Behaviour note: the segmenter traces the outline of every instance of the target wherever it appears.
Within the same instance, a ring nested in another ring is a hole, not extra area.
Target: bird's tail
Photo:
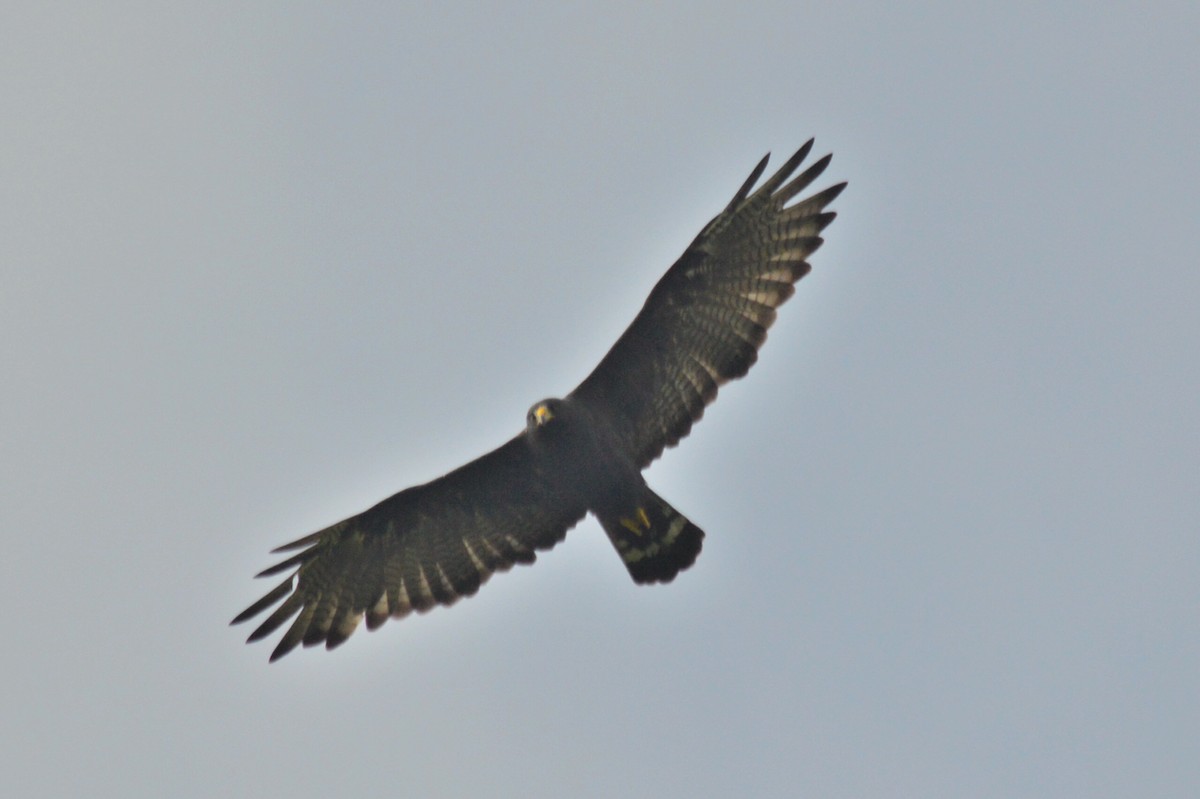
[[[642,492],[631,505],[620,512],[599,515],[600,522],[636,583],[670,582],[680,571],[692,566],[701,549],[704,532],[647,487],[643,487]]]

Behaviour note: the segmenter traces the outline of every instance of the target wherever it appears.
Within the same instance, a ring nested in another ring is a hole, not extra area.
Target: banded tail
[[[647,487],[643,487],[642,493],[634,504],[620,513],[597,515],[601,524],[636,583],[671,582],[680,571],[691,566],[701,550],[704,532]]]

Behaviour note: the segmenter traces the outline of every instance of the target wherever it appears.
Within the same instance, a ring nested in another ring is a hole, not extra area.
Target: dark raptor
[[[723,383],[747,374],[781,304],[794,293],[794,283],[811,270],[806,260],[822,243],[821,232],[836,216],[826,209],[847,184],[836,184],[789,206],[829,165],[828,154],[791,179],[812,148],[811,139],[760,187],[750,193],[768,164],[764,156],[727,206],[702,231],[656,285],[639,314],[589,376],[565,398],[539,401],[528,412],[525,429],[499,448],[431,482],[405,490],[352,517],[274,550],[296,553],[257,575],[292,574],[232,621],[239,624],[282,602],[249,636],[249,642],[266,637],[299,613],[270,656],[274,661],[299,645],[335,647],[347,639],[365,615],[368,628],[474,594],[492,573],[535,560],[535,552],[553,547],[589,510],[596,516],[636,583],[669,582],[698,557],[705,533],[645,485],[641,472],[668,447],[685,437]]]

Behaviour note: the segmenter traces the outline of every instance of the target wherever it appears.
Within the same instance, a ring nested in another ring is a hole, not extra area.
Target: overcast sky
[[[1195,243],[1200,212],[1200,6],[1180,3],[945,4],[558,4],[528,8],[411,4],[25,4],[0,10],[0,493],[0,579],[8,622],[0,694],[0,770],[12,796],[456,796],[1187,797],[1200,795],[1200,277]],[[271,586],[251,576],[272,562],[268,550],[453,468],[509,438],[533,400],[570,391],[608,349],[659,277],[768,150],[777,163],[811,136],[835,159],[818,187],[848,179],[835,222],[747,380],[728,385],[689,438],[646,473],[652,486],[709,533],[697,564],[668,586],[635,587],[597,524],[589,518],[535,565],[494,577],[475,598],[267,665],[273,641],[247,646],[229,619]]]

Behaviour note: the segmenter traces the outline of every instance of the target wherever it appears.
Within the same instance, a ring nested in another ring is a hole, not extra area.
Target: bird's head
[[[562,401],[558,399],[547,399],[535,403],[529,410],[527,414],[527,430],[531,434],[544,427],[561,414],[562,406]]]

